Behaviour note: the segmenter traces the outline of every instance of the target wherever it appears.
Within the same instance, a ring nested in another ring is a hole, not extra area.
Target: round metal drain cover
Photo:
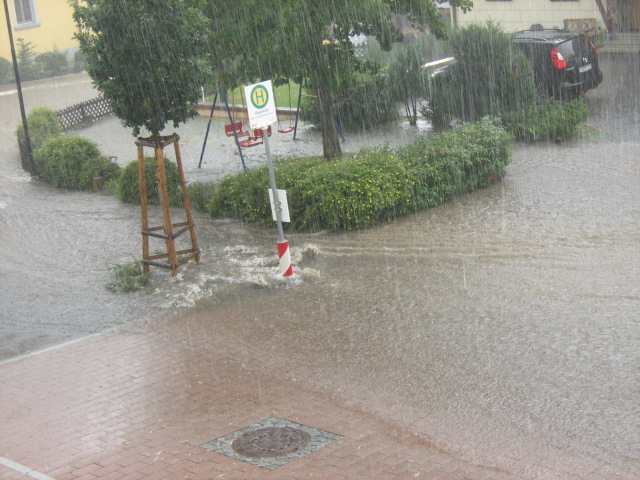
[[[248,432],[243,434],[234,440],[231,445],[234,451],[242,455],[249,457],[274,457],[286,455],[297,452],[305,447],[311,441],[311,436],[304,431],[296,428],[288,427],[267,427]]]

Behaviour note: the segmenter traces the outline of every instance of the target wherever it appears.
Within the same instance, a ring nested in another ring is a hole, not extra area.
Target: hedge
[[[313,232],[322,230],[341,231],[367,227],[413,212],[438,205],[450,199],[454,195],[469,192],[502,178],[511,159],[510,143],[512,136],[504,130],[497,119],[487,117],[478,122],[465,124],[451,131],[435,135],[431,140],[421,139],[399,150],[392,150],[386,145],[365,149],[343,160],[330,162],[320,158],[292,159],[277,162],[276,181],[279,188],[286,189],[291,217],[289,229],[301,232]],[[269,182],[267,167],[225,178],[213,188],[206,188],[202,183],[197,186],[198,205],[215,217],[239,218],[247,222],[265,225],[273,225],[268,197]],[[211,200],[207,204],[202,196],[208,192]]]

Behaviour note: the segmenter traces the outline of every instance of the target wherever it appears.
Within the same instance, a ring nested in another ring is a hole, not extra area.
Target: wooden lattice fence
[[[76,104],[64,109],[57,111],[56,114],[62,126],[65,131],[76,128],[80,126],[92,124],[97,121],[112,114],[111,106],[108,100],[101,97]]]

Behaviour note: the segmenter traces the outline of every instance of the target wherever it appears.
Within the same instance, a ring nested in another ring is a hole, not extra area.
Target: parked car
[[[578,33],[555,29],[545,29],[538,25],[533,25],[529,30],[517,32],[512,41],[531,61],[536,84],[541,94],[563,100],[569,100],[589,90],[597,87],[603,80],[603,76],[598,64],[598,56],[596,48],[586,35]]]
[[[517,32],[512,41],[527,57],[531,62],[536,85],[541,96],[554,98],[562,100],[569,100],[597,87],[603,81],[603,76],[598,64],[598,56],[596,48],[586,35],[578,33],[555,29],[545,29],[538,25],[533,25],[529,30]],[[451,61],[431,73],[432,78],[445,77],[456,74],[456,61]]]

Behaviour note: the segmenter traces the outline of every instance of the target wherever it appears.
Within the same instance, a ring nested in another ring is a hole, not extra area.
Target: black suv
[[[539,25],[533,25],[530,30],[518,32],[512,40],[531,61],[536,83],[541,94],[564,100],[568,100],[596,87],[602,82],[603,76],[599,68],[597,51],[593,44],[586,35],[555,29],[544,29]]]

